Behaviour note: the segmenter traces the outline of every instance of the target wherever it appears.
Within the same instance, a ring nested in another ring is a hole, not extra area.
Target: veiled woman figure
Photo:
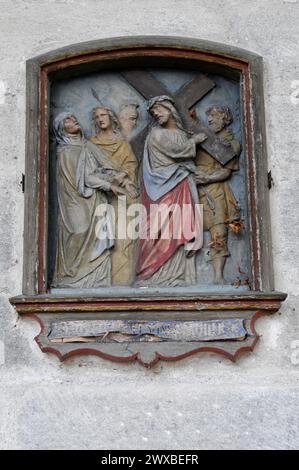
[[[124,138],[121,133],[117,117],[110,108],[102,107],[97,107],[93,109],[93,122],[95,135],[90,139],[106,156],[118,171],[122,171],[126,173],[127,177],[123,182],[123,186],[127,192],[126,210],[132,203],[136,202],[137,192],[137,161],[130,144]],[[130,285],[134,282],[135,264],[135,242],[126,234],[120,234],[118,231],[118,216],[119,202],[117,197],[113,197],[112,202],[116,217],[116,235],[115,246],[112,253],[112,285]]]
[[[99,226],[99,208],[107,204],[107,193],[124,194],[123,190],[119,186],[125,174],[116,171],[113,165],[97,147],[85,139],[79,123],[74,115],[70,113],[60,113],[54,121],[53,129],[57,145],[57,187],[59,211],[58,216],[58,239],[56,253],[55,275],[51,286],[58,287],[86,288],[107,286],[111,285],[111,250],[114,245],[112,221],[109,210]]]

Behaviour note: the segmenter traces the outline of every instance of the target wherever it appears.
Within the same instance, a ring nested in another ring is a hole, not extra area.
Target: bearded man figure
[[[113,232],[113,222],[109,210],[103,221],[101,234],[97,231],[98,217],[98,210],[101,205],[107,205],[107,194],[124,194],[124,190],[119,187],[124,178],[124,173],[118,172],[102,152],[93,144],[85,140],[83,133],[76,117],[70,113],[60,113],[54,121],[53,130],[57,146],[57,189],[59,210],[58,215],[58,237],[54,278],[52,282],[52,287],[90,288],[107,286],[111,285],[111,257],[110,252],[114,245]]]
[[[202,245],[202,223],[198,207],[198,195],[194,177],[195,167],[193,160],[196,155],[196,144],[205,140],[206,136],[202,134],[198,134],[190,138],[184,128],[180,117],[175,107],[173,99],[168,96],[164,95],[152,98],[148,103],[148,110],[156,122],[149,133],[144,146],[142,201],[147,213],[147,220],[143,222],[146,232],[141,235],[137,268],[138,285],[168,287],[192,285],[196,283],[195,255]],[[163,236],[163,227],[153,238],[152,227],[154,220],[166,209],[169,215],[167,223],[168,237]],[[191,229],[187,234],[186,225]],[[186,208],[188,212],[183,215]]]
[[[138,191],[137,190],[137,161],[130,144],[124,138],[121,133],[119,123],[117,118],[113,111],[109,108],[103,107],[97,107],[93,109],[93,124],[96,135],[92,136],[90,140],[94,144],[102,151],[117,170],[126,174],[122,184],[126,191],[126,212],[131,204],[137,202]],[[129,237],[128,233],[121,233],[118,216],[119,208],[119,199],[116,197],[112,199],[112,203],[115,213],[116,236],[115,245],[112,255],[112,285],[130,285],[134,282],[135,272],[135,241]],[[127,232],[128,219],[126,220],[126,232]]]
[[[223,273],[226,260],[229,255],[227,243],[228,237],[228,224],[240,219],[240,210],[235,197],[229,185],[228,181],[232,173],[239,169],[239,156],[241,152],[241,146],[232,133],[227,127],[232,123],[233,119],[230,109],[227,107],[215,105],[206,110],[209,126],[219,140],[225,145],[229,147],[233,150],[234,156],[228,163],[222,165],[212,157],[209,153],[202,149],[199,150],[196,159],[196,180],[199,186],[199,195],[200,203],[203,204],[204,224],[204,230],[209,230],[211,236],[210,253],[209,260],[214,268],[214,284],[225,284],[225,279]]]

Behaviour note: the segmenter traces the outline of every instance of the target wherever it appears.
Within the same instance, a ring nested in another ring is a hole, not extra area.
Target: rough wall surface
[[[299,162],[297,158],[299,138],[299,72],[298,68],[299,42],[298,26],[299,4],[296,0],[149,0],[13,0],[0,0],[0,232],[0,449],[128,449],[133,448],[180,449],[227,448],[292,449],[299,447],[298,425],[299,419],[299,339],[298,248]],[[272,171],[274,185],[270,192],[275,278],[276,289],[289,293],[280,315],[259,320],[257,328],[263,339],[253,353],[243,356],[236,365],[209,354],[191,358],[180,363],[159,365],[149,372],[138,365],[119,365],[96,358],[75,358],[62,365],[54,356],[42,354],[33,340],[38,331],[37,323],[18,319],[8,300],[9,296],[21,293],[22,267],[23,195],[19,184],[24,167],[25,123],[25,61],[34,56],[73,43],[107,37],[140,34],[189,36],[228,44],[250,50],[263,56],[265,63],[265,90],[269,167]]]

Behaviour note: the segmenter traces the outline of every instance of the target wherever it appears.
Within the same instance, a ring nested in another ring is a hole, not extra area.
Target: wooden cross
[[[163,95],[167,95],[173,98],[185,126],[188,130],[195,133],[202,132],[206,134],[208,138],[199,145],[219,162],[224,165],[235,156],[232,148],[223,145],[212,131],[197,120],[191,118],[190,111],[200,100],[217,85],[205,75],[200,74],[191,81],[181,87],[176,93],[172,93],[148,71],[144,70],[128,70],[120,73],[128,83],[147,100],[156,96]],[[148,126],[145,126],[138,135],[133,138],[131,142],[136,155],[140,160],[142,155],[145,138],[148,132]]]

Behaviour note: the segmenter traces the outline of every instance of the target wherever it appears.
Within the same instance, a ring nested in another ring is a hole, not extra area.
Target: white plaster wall
[[[165,448],[169,449],[236,448],[291,449],[298,448],[299,356],[298,234],[299,178],[298,144],[299,110],[299,39],[298,30],[299,2],[294,0],[0,0],[0,325],[0,447],[4,449],[91,449]],[[265,87],[269,164],[275,182],[270,192],[273,234],[273,248],[276,288],[290,294],[279,315],[259,320],[257,327],[263,338],[253,353],[245,356],[235,364],[209,354],[191,358],[180,363],[159,365],[149,372],[138,365],[120,365],[95,358],[76,358],[61,365],[54,356],[42,354],[33,340],[38,331],[38,325],[28,320],[18,320],[7,298],[21,293],[22,265],[23,197],[19,183],[24,167],[25,118],[25,60],[34,56],[73,43],[107,37],[138,34],[191,36],[241,47],[263,55],[265,62]]]

